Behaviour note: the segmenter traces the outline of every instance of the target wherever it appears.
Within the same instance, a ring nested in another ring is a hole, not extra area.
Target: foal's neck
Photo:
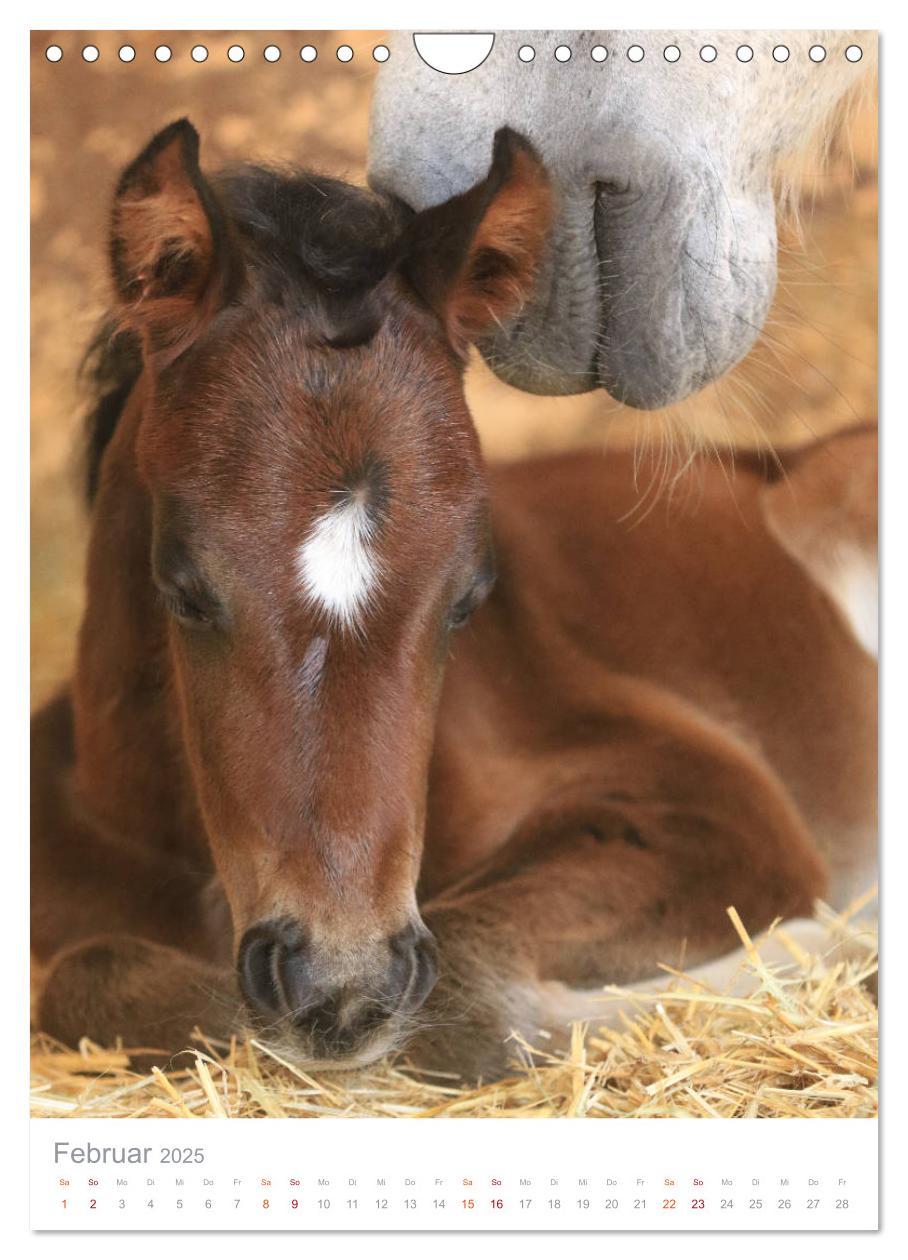
[[[165,613],[156,598],[150,576],[151,532],[151,502],[136,468],[135,439],[141,414],[143,388],[141,380],[126,406],[105,454],[94,509],[87,568],[87,602],[80,633],[73,693],[76,755],[75,784],[81,805],[94,824],[121,842],[174,854],[185,853],[195,867],[208,862],[207,848],[182,744],[177,698],[174,692]]]

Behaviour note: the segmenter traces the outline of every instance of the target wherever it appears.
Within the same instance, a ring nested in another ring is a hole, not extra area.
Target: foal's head
[[[115,198],[111,248],[120,322],[142,340],[145,402],[136,438],[137,463],[152,504],[153,534],[149,573],[167,610],[169,653],[187,758],[212,851],[232,908],[240,986],[257,1019],[312,1058],[369,1058],[392,1044],[434,985],[433,948],[415,901],[435,707],[450,634],[465,622],[492,585],[493,569],[482,462],[461,384],[468,343],[521,306],[543,246],[551,212],[548,180],[532,149],[511,131],[498,132],[487,177],[467,193],[421,214],[333,180],[248,167],[210,181],[199,170],[197,133],[183,120],[162,131],[124,173]]]

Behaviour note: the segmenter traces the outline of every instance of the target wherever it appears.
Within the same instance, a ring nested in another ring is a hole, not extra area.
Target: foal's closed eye
[[[448,615],[447,621],[449,629],[457,629],[466,625],[478,604],[469,597],[459,601],[452,607]]]
[[[156,523],[151,559],[151,575],[160,601],[171,617],[182,626],[195,629],[211,627],[223,619],[224,609],[205,578],[199,564],[195,561],[182,533],[173,527],[172,522],[163,513]]]
[[[203,608],[184,592],[180,589],[158,586],[159,598],[172,618],[182,625],[194,628],[205,628],[212,625],[214,619],[211,613]]]
[[[486,599],[494,586],[495,580],[494,572],[491,567],[477,577],[467,594],[453,605],[449,611],[447,618],[448,628],[454,630],[466,625],[472,615]]]
[[[192,587],[188,587],[168,579],[156,576],[155,581],[158,597],[170,616],[182,626],[193,629],[212,627],[218,620],[217,607],[210,597]]]
[[[195,627],[202,626],[211,626],[213,619],[210,615],[194,603],[182,591],[161,591],[160,595],[168,611],[177,622]]]

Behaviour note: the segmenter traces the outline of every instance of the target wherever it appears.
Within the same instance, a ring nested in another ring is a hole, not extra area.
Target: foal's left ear
[[[224,301],[237,274],[226,219],[199,166],[199,135],[187,119],[180,119],[157,134],[122,175],[115,194],[111,224],[110,253],[114,281],[121,306],[120,322],[145,334],[147,350],[160,361],[170,361],[187,348],[205,322]]]
[[[532,144],[509,127],[495,133],[491,166],[486,177],[464,193],[416,215],[409,224],[401,270],[415,291],[438,314],[457,353],[465,355],[469,344],[517,312],[529,296],[552,220],[553,200],[550,179]]]

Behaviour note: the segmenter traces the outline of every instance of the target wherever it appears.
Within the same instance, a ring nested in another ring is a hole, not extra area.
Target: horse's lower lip
[[[304,1026],[296,1028],[289,1023],[274,1022],[265,1026],[257,1025],[259,1039],[274,1050],[281,1057],[306,1070],[354,1070],[375,1062],[403,1045],[403,1032],[409,1027],[409,1023],[402,1024],[397,1015],[407,1016],[403,1010],[390,1014],[388,1019],[347,1045],[329,1040],[327,1044]]]
[[[616,402],[633,409],[647,411],[658,409],[672,405],[700,387],[699,383],[692,385],[688,383],[681,387],[674,381],[660,381],[654,371],[648,371],[645,366],[632,373],[626,371],[619,376],[615,374],[610,364],[599,354],[597,358],[597,376],[599,387],[608,393]]]
[[[275,1047],[281,1055],[307,1071],[354,1071],[370,1065],[383,1058],[396,1048],[398,1040],[393,1032],[388,1035],[345,1056],[335,1058],[317,1057],[304,1053],[299,1053],[295,1047],[288,1048],[284,1043],[279,1047]]]
[[[569,373],[555,361],[550,361],[535,353],[531,361],[524,360],[519,353],[512,350],[513,341],[518,340],[521,333],[517,330],[504,338],[497,338],[479,347],[486,361],[500,380],[524,392],[544,397],[568,396],[590,392],[598,388],[600,383],[597,377],[594,363],[583,372]]]

